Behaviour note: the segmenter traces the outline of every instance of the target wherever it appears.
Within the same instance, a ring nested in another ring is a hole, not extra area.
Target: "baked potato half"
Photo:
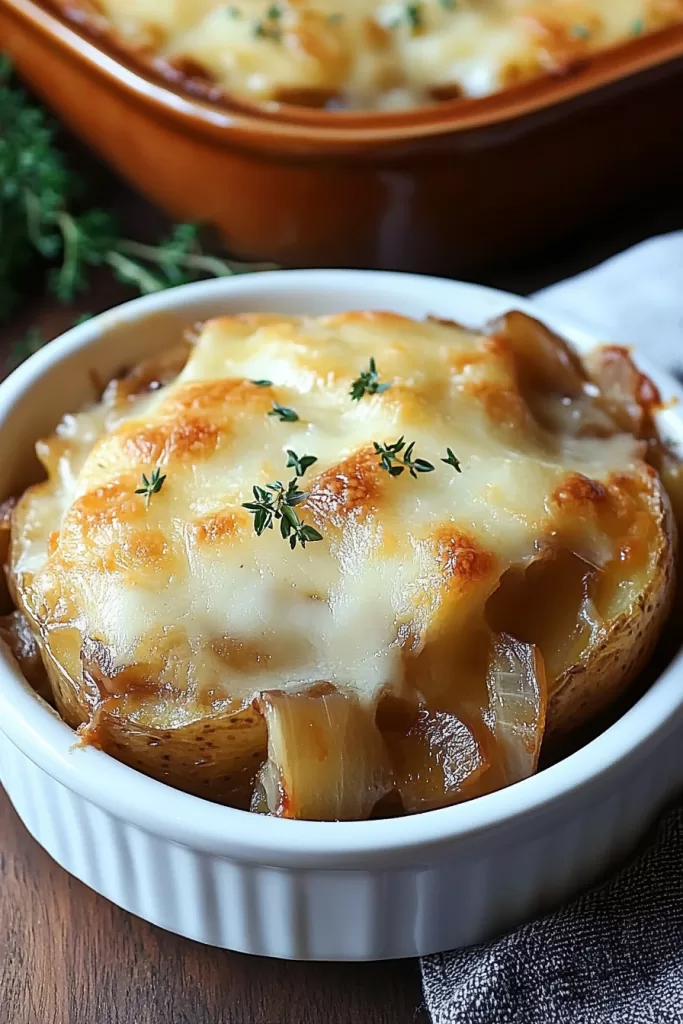
[[[582,361],[561,339],[527,315],[514,311],[480,334],[452,323],[365,312],[313,319],[268,315],[228,317],[206,323],[191,345],[134,369],[108,386],[98,406],[66,418],[54,436],[36,446],[48,476],[7,508],[0,524],[15,611],[0,627],[0,636],[80,737],[132,767],[185,791],[235,806],[294,818],[349,819],[438,808],[506,786],[535,772],[544,739],[578,727],[616,699],[646,664],[670,610],[675,584],[676,529],[666,482],[675,497],[681,492],[679,462],[659,439],[654,419],[660,396],[622,348],[604,347]]]

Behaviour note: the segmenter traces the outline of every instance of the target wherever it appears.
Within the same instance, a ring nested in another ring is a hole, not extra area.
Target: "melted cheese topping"
[[[283,0],[274,4],[267,0],[96,0],[103,27],[113,31],[123,43],[171,65],[190,78],[207,78],[226,92],[257,99],[391,109],[425,103],[445,95],[483,96],[545,72],[565,72],[591,54],[647,32],[683,21],[683,0],[420,0],[413,4],[393,0]],[[64,6],[73,13],[74,3]]]
[[[418,323],[392,314],[363,312],[313,319],[253,314],[215,320],[206,324],[182,372],[169,384],[136,396],[111,388],[99,406],[65,419],[54,436],[36,446],[50,477],[22,497],[15,516],[13,575],[33,618],[46,639],[77,629],[80,653],[106,694],[153,688],[198,701],[251,700],[258,692],[298,690],[323,681],[370,704],[386,693],[401,695],[416,654],[438,648],[441,638],[465,639],[508,567],[527,565],[546,548],[571,535],[571,548],[593,564],[624,563],[624,537],[609,524],[620,515],[628,528],[648,514],[629,503],[635,490],[654,488],[652,471],[641,462],[642,446],[629,435],[582,437],[541,428],[519,390],[514,361],[502,335],[485,336],[439,322]],[[301,482],[309,496],[296,510],[324,539],[291,549],[277,528],[256,536],[253,517],[242,504],[253,500],[252,487],[295,476],[286,466],[289,450],[318,457]],[[432,472],[391,476],[382,467],[373,443],[392,443],[402,436],[414,444],[413,455],[434,465]],[[387,390],[352,402],[348,391],[372,356]],[[437,691],[455,683],[452,648],[430,666]],[[148,503],[135,489],[158,468],[166,478]],[[299,419],[289,423],[272,414],[274,403],[295,409]],[[461,462],[461,472],[443,461],[449,447]]]

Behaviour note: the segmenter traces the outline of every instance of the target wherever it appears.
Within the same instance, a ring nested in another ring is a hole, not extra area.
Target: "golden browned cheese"
[[[330,101],[357,108],[398,108],[418,105],[446,95],[483,96],[539,74],[566,72],[596,52],[644,34],[683,21],[683,0],[418,0],[414,4],[395,0],[236,0],[79,0],[55,0],[69,12],[80,6],[126,45],[149,55],[190,77],[207,80],[229,93],[259,100],[276,100],[320,104]]]
[[[370,798],[355,800],[364,813],[402,777],[401,796],[415,810],[456,799],[460,784],[444,796],[444,765],[435,736],[444,721],[479,754],[467,753],[477,778],[496,760],[487,725],[487,668],[498,633],[534,646],[547,674],[548,728],[561,728],[577,708],[560,695],[594,649],[609,646],[633,672],[653,642],[670,596],[672,535],[666,495],[640,438],[624,431],[584,379],[581,364],[539,326],[515,313],[492,337],[437,321],[417,322],[387,313],[357,312],[313,319],[259,314],[220,318],[206,323],[179,376],[158,387],[115,384],[97,407],[66,417],[54,435],[36,446],[49,478],[22,496],[13,514],[11,576],[15,596],[40,638],[61,712],[72,724],[89,723],[90,739],[134,764],[190,789],[187,772],[222,763],[218,798],[230,800],[236,771],[248,789],[267,748],[262,697],[273,718],[287,696],[321,685],[330,708],[342,694],[346,718],[384,716],[395,766],[367,761]],[[323,539],[291,547],[276,525],[257,537],[254,517],[243,504],[254,500],[252,488],[295,479],[289,453],[317,458],[297,484],[307,495],[295,510]],[[391,476],[375,449],[402,439],[432,470]],[[579,700],[584,713],[612,696],[629,674],[603,672],[599,685],[589,679]],[[382,389],[352,401],[349,390],[374,358]],[[150,766],[151,751],[182,726],[191,744],[165,754],[167,764]],[[230,746],[206,737],[219,716],[229,716],[236,760],[226,768]],[[437,800],[422,769],[404,768],[432,755],[441,775]],[[354,742],[348,737],[316,745],[347,761]],[[642,601],[649,602],[637,639],[623,629]],[[135,492],[156,473],[165,480],[149,497]],[[296,735],[296,724],[278,717],[279,736]],[[325,794],[306,792],[302,805],[319,808]],[[537,703],[545,716],[546,689]]]

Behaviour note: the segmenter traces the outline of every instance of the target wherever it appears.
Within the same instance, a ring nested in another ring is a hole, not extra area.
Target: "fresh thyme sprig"
[[[363,370],[357,379],[353,382],[351,390],[349,393],[352,400],[358,401],[366,394],[372,395],[385,392],[391,387],[391,383],[380,383],[379,376],[374,358],[372,356],[369,361],[369,366],[368,370]]]
[[[271,416],[278,416],[281,422],[295,422],[299,420],[299,417],[295,410],[289,407],[279,405],[278,403],[273,402],[273,409],[266,415]]]
[[[306,455],[300,457],[293,451],[288,449],[287,452],[288,457],[287,468],[294,468],[297,477],[303,477],[308,468],[318,461],[316,456]]]
[[[416,479],[418,473],[432,472],[436,468],[426,460],[412,458],[415,442],[411,442],[407,447],[403,435],[397,441],[392,444],[381,445],[373,441],[375,451],[380,457],[380,466],[393,477],[400,476],[407,468],[412,477]]]
[[[292,550],[299,542],[304,549],[307,542],[322,541],[322,535],[313,527],[303,522],[294,508],[308,497],[308,493],[299,490],[297,479],[289,481],[286,491],[281,481],[268,484],[266,488],[253,486],[254,501],[242,505],[254,516],[254,528],[257,535],[261,536],[266,529],[272,529],[274,520],[280,520],[280,535],[288,541]]]
[[[149,479],[143,472],[142,477],[142,486],[136,489],[135,494],[140,494],[145,495],[146,507],[149,508],[151,497],[159,492],[166,479],[166,475],[161,475],[161,468],[156,466]]]
[[[73,301],[78,294],[87,290],[92,268],[106,265],[118,279],[146,294],[205,276],[226,276],[258,268],[230,261],[203,252],[196,224],[176,225],[170,237],[153,246],[123,238],[113,212],[102,209],[82,209],[86,188],[83,179],[71,169],[57,142],[58,126],[13,79],[10,60],[0,55],[0,320],[7,316],[22,298],[22,284],[31,265],[41,262],[46,265],[48,288],[64,303]]]
[[[458,473],[462,473],[461,465],[459,461],[451,449],[447,446],[447,457],[441,459],[442,462],[453,467]]]

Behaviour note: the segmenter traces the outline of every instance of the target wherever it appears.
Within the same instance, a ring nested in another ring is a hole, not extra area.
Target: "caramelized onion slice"
[[[188,339],[138,363],[132,368],[124,370],[107,384],[102,397],[103,403],[115,406],[124,403],[130,399],[168,384],[177,377],[186,364],[192,349],[192,344]]]
[[[564,340],[539,321],[520,311],[510,311],[495,323],[494,329],[505,338],[514,356],[523,383],[537,391],[577,398],[583,394],[587,376],[581,361],[578,356]]]
[[[578,437],[584,436],[607,437],[615,433],[615,423],[590,380],[582,361],[566,342],[540,322],[519,311],[512,311],[496,323],[497,335],[508,347],[513,357],[520,389],[537,422],[552,432]]]
[[[635,366],[627,349],[619,346],[601,346],[586,355],[585,361],[593,381],[599,390],[602,403],[620,429],[640,439],[647,439],[656,433],[652,417],[653,410],[662,403],[655,384]]]
[[[666,441],[660,436],[654,414],[663,402],[656,386],[633,362],[628,349],[615,345],[599,347],[586,356],[586,363],[595,384],[599,389],[601,401],[621,430],[631,433],[637,438],[646,442],[646,460],[657,470],[671,501],[678,526],[683,522],[683,465],[678,454],[669,448]]]
[[[51,689],[36,640],[31,630],[27,618],[19,611],[14,611],[10,615],[0,617],[0,640],[4,641],[10,650],[18,664],[26,680],[38,694],[47,700],[51,700]]]
[[[547,690],[544,666],[540,651],[534,646],[520,641],[505,633],[500,633],[495,636],[487,680],[490,701],[491,727],[498,745],[498,754],[503,771],[505,784],[510,784],[532,775],[536,770],[544,731],[547,700]]]
[[[12,514],[17,501],[14,497],[0,503],[0,612],[4,612],[6,607],[8,611],[12,606],[8,589],[6,575],[8,566],[11,537]]]
[[[443,807],[475,796],[487,790],[482,777],[490,765],[484,727],[480,737],[454,713],[443,711],[431,711],[421,706],[407,731],[389,730],[383,735],[391,756],[396,788],[400,794],[405,811],[411,813]]]
[[[315,820],[354,820],[368,818],[376,804],[392,787],[391,773],[383,741],[374,719],[374,709],[365,707],[358,699],[338,693],[309,691],[295,694],[273,692],[265,694],[259,702],[259,708],[265,717],[268,730],[268,759],[260,773],[255,801],[266,805],[270,813],[282,817]]]

